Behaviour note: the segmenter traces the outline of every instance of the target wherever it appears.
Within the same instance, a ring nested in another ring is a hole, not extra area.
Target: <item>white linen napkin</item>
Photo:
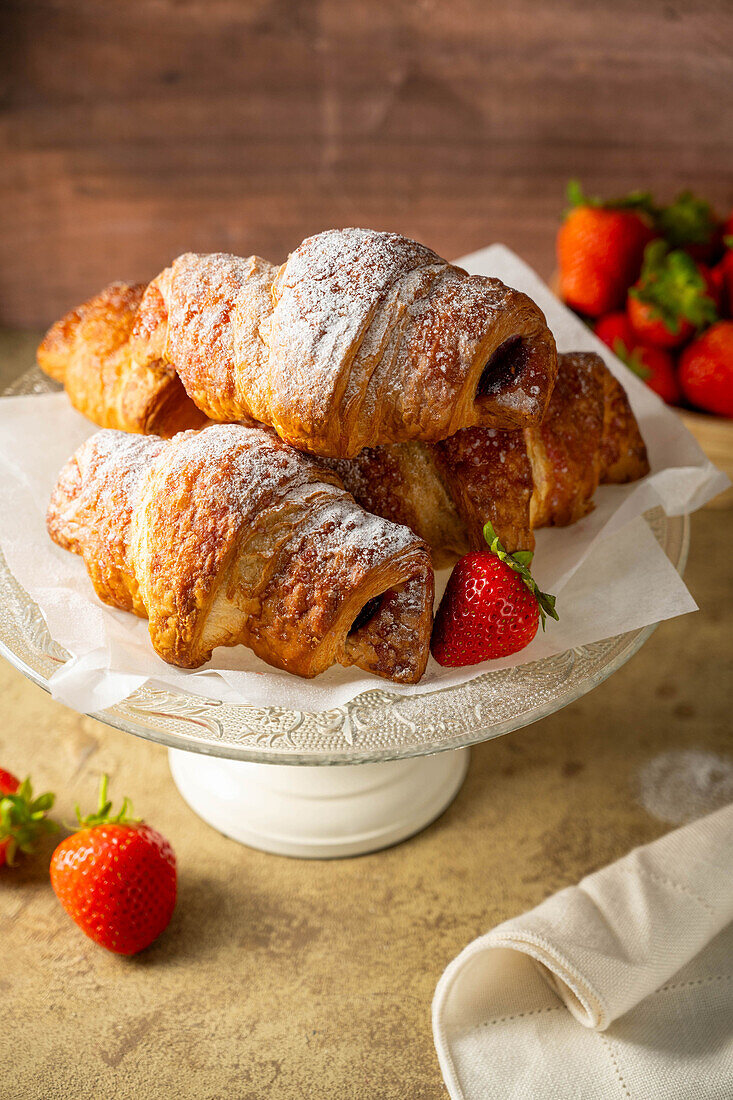
[[[433,1006],[434,1039],[444,1078],[452,1100],[570,1100],[576,1098],[643,1100],[731,1100],[733,1088],[733,804],[663,837],[550,897],[531,912],[505,922],[469,945],[448,967],[437,986]]]

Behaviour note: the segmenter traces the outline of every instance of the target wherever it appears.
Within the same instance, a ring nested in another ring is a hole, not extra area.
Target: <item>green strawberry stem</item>
[[[12,865],[18,851],[31,853],[42,835],[56,832],[59,827],[56,822],[47,818],[47,814],[54,804],[55,794],[48,792],[34,798],[30,779],[26,778],[15,793],[0,795],[0,842],[6,842],[5,857],[7,864]]]
[[[670,333],[677,334],[684,319],[697,329],[710,325],[718,319],[715,304],[709,295],[707,285],[695,262],[687,252],[679,250],[670,251],[665,241],[655,240],[646,247],[642,269],[638,285],[629,289],[629,295],[650,306],[651,316],[660,318]]]
[[[109,778],[106,773],[101,776],[98,807],[96,812],[86,816],[82,816],[78,803],[75,808],[79,826],[83,828],[92,828],[99,825],[110,824],[138,824],[140,819],[132,817],[132,805],[129,799],[125,796],[120,811],[115,815],[111,814],[112,803],[107,796]]]
[[[687,245],[699,244],[704,245],[711,241],[717,226],[717,220],[711,205],[706,201],[697,197],[689,190],[680,193],[673,203],[657,211],[656,218],[657,226],[671,247],[678,248]]]
[[[509,554],[502,545],[490,521],[486,521],[483,530],[483,535],[491,551],[512,570],[518,573],[526,587],[532,592],[537,601],[543,630],[545,629],[545,622],[547,615],[558,621],[559,617],[555,608],[556,599],[554,595],[540,591],[530,571],[529,567],[534,556],[532,551],[518,551],[513,554]]]
[[[598,197],[589,197],[583,191],[581,183],[577,179],[573,179],[568,182],[566,190],[566,199],[571,209],[580,206],[587,206],[605,209],[625,209],[645,213],[652,218],[656,217],[657,212],[652,195],[648,192],[638,190],[630,192],[628,195],[609,200],[603,200]]]
[[[617,356],[628,368],[642,380],[645,381],[651,376],[652,372],[643,362],[643,351],[639,348],[629,350],[619,337],[614,341],[613,350]]]

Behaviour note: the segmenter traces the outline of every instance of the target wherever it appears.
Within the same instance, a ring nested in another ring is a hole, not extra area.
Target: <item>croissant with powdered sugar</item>
[[[211,420],[230,423],[248,417],[274,428],[281,437],[301,450],[332,457],[357,455],[364,447],[407,440],[441,440],[472,424],[515,429],[542,419],[556,372],[556,349],[542,312],[530,298],[493,278],[473,276],[443,260],[428,248],[398,234],[357,229],[327,231],[305,240],[280,268],[257,257],[184,254],[150,283],[142,299],[128,347],[135,368],[149,366],[159,381],[162,371],[175,372],[195,405]]]
[[[472,427],[438,443],[410,443],[367,449],[351,460],[326,460],[364,508],[410,527],[435,549],[460,553],[484,547],[483,526],[488,519],[509,551],[534,548],[533,529],[548,526],[564,526],[578,521],[593,508],[593,496],[599,484],[624,483],[639,479],[649,472],[646,448],[623,387],[597,354],[578,352],[560,355],[557,378],[543,423],[514,432]]]
[[[73,406],[100,426],[143,434],[155,434],[168,437],[188,428],[202,426],[206,418],[190,400],[175,372],[161,364],[139,365],[132,357],[130,339],[146,286],[117,282],[70,312],[50,328],[36,353],[41,370],[63,384]]]
[[[399,683],[418,682],[428,659],[435,582],[428,548],[411,530],[365,512],[343,488],[337,475],[284,443],[268,428],[232,424],[181,433],[171,440],[112,431],[99,431],[80,447],[61,472],[49,506],[47,524],[50,535],[61,547],[81,555],[98,596],[106,603],[148,618],[152,645],[165,662],[192,669],[207,662],[216,646],[246,645],[267,663],[304,677],[313,677],[334,664],[353,665]]]

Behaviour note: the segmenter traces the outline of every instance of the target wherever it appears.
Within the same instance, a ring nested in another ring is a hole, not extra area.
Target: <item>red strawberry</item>
[[[568,214],[557,235],[557,254],[560,272],[560,291],[563,298],[573,309],[596,318],[623,305],[627,289],[638,276],[645,247],[654,236],[653,231],[638,211],[647,209],[648,197],[638,195],[606,204],[584,198],[577,181],[568,186],[568,197],[574,208]]]
[[[630,368],[642,378],[650,389],[654,390],[667,404],[680,404],[681,394],[673,358],[669,353],[661,349],[639,345],[631,353],[626,361]]]
[[[13,794],[17,792],[20,782],[12,773],[0,768],[0,795]]]
[[[617,312],[600,319],[595,328],[596,333],[632,371],[643,380],[668,403],[675,404],[679,402],[681,396],[671,355],[660,349],[649,347],[639,344],[626,313]]]
[[[717,317],[715,306],[709,292],[707,279],[693,259],[684,251],[669,251],[664,241],[653,241],[645,250],[643,266],[639,280],[629,292],[627,303],[627,312],[638,342],[661,348],[672,348],[680,346],[692,336],[695,330],[712,323]]]
[[[712,269],[711,275],[719,290],[719,311],[733,318],[733,248],[729,248],[717,266]],[[729,238],[731,241],[733,245],[733,238]]]
[[[707,295],[713,301],[717,314],[719,315],[724,306],[725,290],[725,275],[723,267],[724,257],[716,266],[710,267],[702,263],[696,264],[705,284]]]
[[[465,666],[509,655],[526,647],[535,636],[540,618],[544,629],[546,614],[557,619],[554,596],[540,592],[529,571],[532,555],[528,550],[509,555],[499,541],[491,524],[487,522],[483,532],[490,549],[469,553],[460,559],[453,570],[436,615],[431,644],[432,655],[443,666]]]
[[[688,320],[677,317],[671,328],[663,321],[657,308],[649,303],[630,295],[627,304],[627,312],[634,335],[634,345],[642,343],[658,349],[673,349],[687,342],[695,332],[694,327]]]
[[[149,825],[127,816],[128,800],[124,799],[121,812],[110,817],[111,804],[107,799],[107,776],[102,777],[98,812],[83,819],[76,807],[80,830],[62,842],[53,854],[50,871],[52,887],[67,912],[87,936],[111,951],[124,955],[135,954],[151,944],[169,924],[175,905],[177,892],[177,879],[175,855],[168,841]]]
[[[712,326],[685,349],[680,360],[679,380],[685,397],[694,405],[707,411],[728,417],[733,417],[733,321],[720,321]]]
[[[619,311],[602,316],[594,325],[594,331],[599,338],[621,358],[632,350],[636,344],[637,340],[626,312]]]
[[[54,797],[53,793],[46,793],[34,799],[30,780],[26,779],[22,783],[11,773],[0,768],[0,866],[7,864],[12,865],[18,849],[26,854],[32,852],[40,836],[56,831],[58,827],[54,822],[47,819],[46,815],[53,805]]]
[[[721,250],[723,231],[721,223],[710,204],[706,201],[698,198],[690,191],[684,191],[671,204],[656,211],[655,218],[658,229],[671,248],[676,249],[683,249],[696,260],[707,263],[714,262]]]

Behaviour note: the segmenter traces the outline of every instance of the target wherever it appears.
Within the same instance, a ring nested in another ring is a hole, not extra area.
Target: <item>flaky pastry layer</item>
[[[624,483],[643,477],[649,470],[645,445],[623,388],[597,354],[579,352],[560,355],[558,374],[543,423],[516,432],[473,427],[435,444],[414,443],[367,449],[352,460],[328,461],[363,507],[413,528],[434,550],[461,553],[484,546],[483,525],[489,519],[509,550],[534,548],[533,529],[544,526],[562,526],[576,522],[593,508],[593,496],[600,483]]]
[[[431,631],[434,581],[428,548],[411,530],[365,512],[344,489],[337,475],[285,444],[269,429],[239,425],[211,425],[200,431],[185,432],[168,441],[113,431],[98,432],[77,451],[61,472],[49,506],[47,524],[54,542],[82,556],[97,594],[104,602],[148,618],[152,646],[165,661],[182,667],[199,668],[218,646],[246,645],[267,663],[304,677],[313,677],[336,663],[356,666],[397,682],[418,682],[426,666]]]
[[[50,328],[38,350],[38,363],[45,373],[63,384],[74,407],[100,426],[141,434],[156,434],[169,437],[184,429],[201,426],[206,419],[190,400],[175,372],[160,363],[149,362],[142,366],[135,361],[130,346],[130,339],[145,287],[114,282],[99,294],[68,314]]]
[[[303,450],[330,457],[353,457],[365,447],[398,441],[443,439],[468,426],[479,424],[507,429],[538,422],[545,411],[556,372],[556,349],[543,314],[531,299],[495,279],[468,275],[424,246],[397,234],[355,229],[328,231],[305,240],[280,268],[258,257],[184,254],[150,283],[141,304],[132,344],[135,361],[174,368],[193,402],[213,421],[229,422],[248,417],[273,427],[282,438]]]

